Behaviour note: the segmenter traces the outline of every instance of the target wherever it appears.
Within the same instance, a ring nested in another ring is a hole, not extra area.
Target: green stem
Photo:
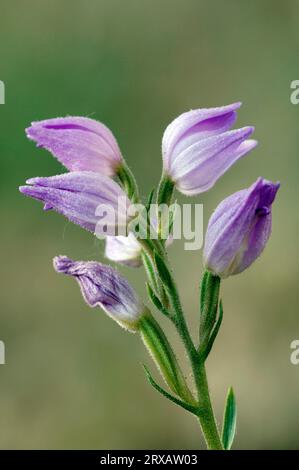
[[[175,287],[174,296],[175,296],[174,303],[176,306],[176,311],[178,320],[177,327],[184,344],[190,360],[195,381],[198,397],[199,421],[209,450],[223,450],[223,448],[216,422],[211,401],[205,368],[204,364],[200,364],[199,359],[199,355],[195,348],[188,329],[183,313],[179,299],[177,290]]]
[[[175,284],[172,278],[172,289],[171,302],[176,315],[176,320],[175,325],[183,341],[190,360],[192,365],[195,358],[197,358],[197,352],[191,337],[184,315],[179,296],[178,291]]]
[[[207,445],[208,449],[215,450],[223,450],[223,446],[220,437],[213,411],[204,363],[201,359],[200,353],[196,350],[187,325],[183,311],[177,287],[167,264],[165,253],[155,253],[150,243],[145,242],[144,247],[157,270],[158,282],[164,286],[169,302],[176,316],[172,319],[183,342],[191,364],[198,397],[197,410],[196,416],[198,417]],[[213,301],[209,302],[214,309],[215,303],[214,297],[218,298],[219,288],[219,284],[218,280],[213,278],[215,286],[215,291],[217,295],[213,296]],[[168,305],[165,305],[165,300],[162,296],[160,300],[163,306],[168,310]],[[209,324],[206,317],[203,325]],[[207,299],[202,299],[204,304]],[[205,312],[207,316],[209,312]]]
[[[176,287],[172,290],[173,294],[173,304],[175,308],[177,316],[177,329],[184,343],[191,364],[196,386],[198,397],[198,415],[202,431],[206,441],[208,449],[213,450],[223,450],[222,444],[213,411],[209,390],[205,368],[204,364],[200,364],[199,357],[192,340],[184,316]]]
[[[223,447],[219,433],[216,422],[211,401],[207,379],[205,367],[203,364],[198,367],[197,373],[195,378],[196,382],[196,386],[199,394],[199,410],[200,408],[199,419],[200,425],[206,441],[209,450],[223,450]]]

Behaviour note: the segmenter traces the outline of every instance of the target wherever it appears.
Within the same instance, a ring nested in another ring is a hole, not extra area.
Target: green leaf
[[[155,188],[153,188],[149,194],[148,199],[146,205],[146,211],[149,212],[151,204],[152,204],[153,198],[155,192]]]
[[[141,254],[146,273],[149,281],[149,283],[153,291],[157,292],[158,290],[158,284],[156,279],[155,266],[153,262],[144,249],[143,251],[142,249],[142,254]]]
[[[200,339],[201,343],[205,343],[210,336],[215,324],[217,315],[218,305],[218,301],[220,286],[220,278],[209,272],[202,278],[200,305],[201,303],[200,324]]]
[[[157,203],[158,205],[165,204],[170,205],[174,189],[174,183],[170,180],[168,176],[162,176],[161,180],[159,184],[157,195]]]
[[[137,184],[134,176],[132,172],[125,162],[123,160],[122,163],[117,170],[116,175],[117,176],[119,180],[121,185],[126,192],[128,196],[134,203],[138,202],[139,198],[139,193]]]
[[[143,364],[143,367],[145,371],[146,376],[150,384],[160,393],[169,400],[180,406],[186,410],[194,414],[198,415],[199,411],[196,406],[194,406],[179,399],[173,396],[162,388],[161,386],[156,383],[152,376],[147,367]]]
[[[202,313],[204,308],[205,302],[205,297],[207,285],[207,280],[209,276],[209,272],[207,271],[205,271],[202,278],[201,282],[200,291],[200,310]]]
[[[222,322],[223,316],[223,311],[222,300],[220,300],[219,307],[219,312],[217,320],[216,319],[215,325],[211,333],[209,338],[206,343],[207,344],[200,345],[199,352],[202,361],[205,362],[213,346],[215,340],[217,336]]]
[[[236,430],[236,426],[237,412],[236,403],[234,393],[232,387],[230,387],[227,395],[225,409],[223,422],[222,439],[223,446],[225,450],[229,450],[231,448],[234,438]]]
[[[147,348],[163,378],[171,390],[179,396],[181,389],[181,372],[175,355],[166,337],[164,332],[152,315],[146,315],[141,318],[139,322],[139,331],[144,343]]]
[[[150,313],[141,317],[138,324],[139,328],[139,332],[144,343],[163,378],[172,392],[188,402],[192,402],[193,397],[189,389],[174,352],[164,332],[158,323]]]
[[[174,209],[170,211],[169,222],[168,233],[170,237],[172,231],[176,214],[177,208],[177,201],[176,199],[172,205],[172,206]]]
[[[147,292],[150,299],[156,308],[163,314],[168,317],[171,317],[170,313],[168,311],[162,304],[152,288],[149,283],[146,283]]]
[[[159,276],[165,287],[170,290],[172,289],[173,285],[172,279],[167,266],[165,262],[161,256],[157,253],[155,253],[155,262]]]

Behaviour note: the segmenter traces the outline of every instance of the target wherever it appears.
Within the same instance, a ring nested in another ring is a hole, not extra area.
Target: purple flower
[[[103,232],[109,235],[114,235],[118,233],[126,233],[126,226],[129,221],[128,214],[131,204],[124,191],[120,188],[118,184],[108,177],[92,172],[82,171],[80,172],[73,172],[50,177],[38,177],[30,179],[26,183],[30,186],[24,186],[20,187],[20,191],[24,194],[44,202],[46,211],[52,209],[62,214],[71,221],[92,232],[96,231],[97,235]]]
[[[251,265],[262,252],[269,238],[271,232],[272,220],[271,207],[280,185],[279,183],[274,183],[259,177],[258,179],[251,187],[237,192],[227,198],[220,203],[214,212],[210,219],[207,230],[204,251],[204,263],[206,268],[213,273],[223,278],[241,272]]]
[[[220,177],[239,159],[256,146],[257,142],[253,140],[248,140],[254,129],[253,127],[245,127],[240,129],[229,131],[237,117],[236,111],[242,103],[235,103],[231,105],[215,108],[192,110],[181,115],[177,118],[166,128],[162,142],[163,163],[165,176],[170,178],[181,193],[188,195],[194,195],[206,191],[211,188]]]
[[[138,321],[145,312],[146,309],[137,296],[135,292],[126,279],[119,274],[116,270],[109,266],[93,261],[86,262],[80,261],[74,261],[65,256],[58,256],[53,259],[54,268],[57,272],[72,276],[76,279],[79,285],[84,299],[89,306],[102,308],[107,314],[125,328],[131,331],[135,331],[138,327]]]
[[[32,123],[31,127],[26,129],[26,133],[29,138],[36,142],[39,147],[43,147],[50,151],[69,171],[90,171],[99,172],[107,176],[113,176],[122,162],[122,156],[116,140],[110,130],[103,124],[95,120],[83,117],[67,117],[46,120]]]

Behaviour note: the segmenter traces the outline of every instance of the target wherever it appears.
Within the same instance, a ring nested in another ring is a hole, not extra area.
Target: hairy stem
[[[215,450],[223,450],[223,449],[212,406],[204,363],[200,364],[200,358],[195,348],[188,329],[181,305],[177,289],[173,289],[173,304],[175,308],[177,317],[177,321],[176,325],[179,333],[183,341],[190,360],[198,396],[198,415],[202,431],[206,441],[208,449]]]
[[[200,423],[202,431],[206,441],[208,449],[219,450],[223,449],[212,406],[207,379],[204,363],[201,359],[200,354],[195,347],[189,331],[182,307],[178,291],[169,268],[167,266],[166,256],[160,257],[161,253],[155,256],[154,252],[150,253],[150,248],[147,244],[147,252],[154,261],[157,268],[157,274],[160,278],[157,282],[162,282],[168,297],[168,301],[174,312],[173,322],[183,342],[191,364],[194,380],[196,386],[198,398],[198,413],[196,413]],[[169,306],[165,304],[166,300],[163,296],[160,300],[162,305],[168,310]]]
[[[220,436],[217,426],[216,421],[214,414],[210,396],[205,367],[203,364],[198,367],[197,373],[195,378],[196,384],[199,396],[199,407],[200,411],[199,416],[199,420],[200,424],[206,443],[209,450],[223,450],[223,447]]]

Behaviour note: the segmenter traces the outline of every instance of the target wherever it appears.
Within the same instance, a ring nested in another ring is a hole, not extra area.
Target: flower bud
[[[57,272],[72,276],[76,279],[81,289],[81,292],[87,304],[92,307],[101,307],[106,313],[123,327],[133,332],[138,328],[138,323],[140,319],[145,313],[146,309],[131,286],[124,277],[111,267],[94,261],[85,262],[81,261],[74,261],[65,256],[58,256],[53,259],[54,268]]]
[[[220,203],[210,218],[206,234],[204,250],[204,264],[206,268],[214,274],[224,278],[231,275],[240,273],[250,266],[262,252],[269,238],[271,232],[272,220],[271,207],[280,185],[279,183],[274,183],[259,177],[258,179],[251,187],[237,192],[227,198]]]

